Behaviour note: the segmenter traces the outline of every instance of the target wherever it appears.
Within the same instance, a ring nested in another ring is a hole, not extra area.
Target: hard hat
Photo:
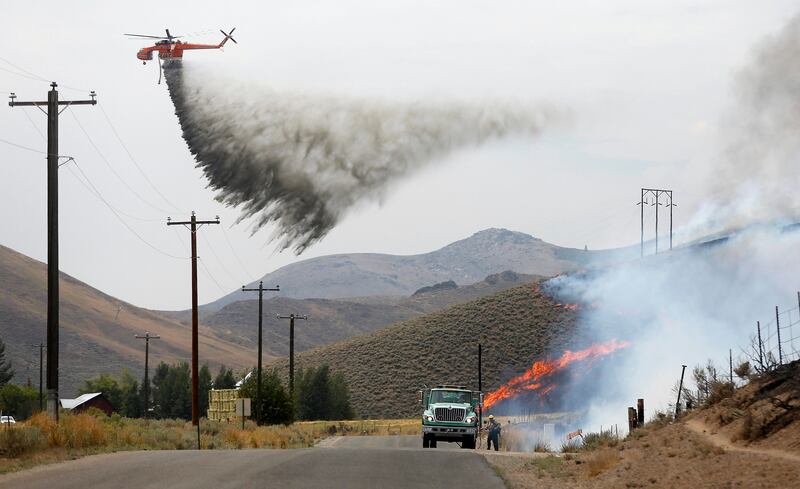
[[[493,415],[489,415],[489,419],[494,419],[494,416]]]

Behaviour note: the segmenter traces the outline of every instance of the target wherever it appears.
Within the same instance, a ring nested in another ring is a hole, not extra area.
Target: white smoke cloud
[[[752,59],[734,78],[734,105],[721,121],[720,129],[722,150],[711,175],[710,192],[715,198],[697,215],[692,224],[696,234],[713,230],[738,227],[755,221],[776,220],[798,220],[800,216],[800,174],[797,169],[800,164],[800,63],[800,14],[791,20],[776,34],[767,38],[754,49]]]
[[[242,218],[255,216],[256,228],[273,223],[282,248],[293,247],[298,253],[326,235],[350,208],[360,201],[381,198],[392,183],[457,149],[511,136],[536,137],[554,117],[553,110],[493,104],[416,103],[407,104],[280,92],[262,86],[221,78],[219,74],[186,64],[175,63],[165,68],[170,91],[188,145],[222,202],[242,208]]]
[[[598,341],[614,338],[630,341],[632,346],[617,354],[612,362],[594,372],[597,389],[592,392],[574,392],[568,397],[575,406],[591,405],[587,427],[592,429],[613,423],[626,426],[625,408],[634,405],[637,398],[644,398],[650,414],[676,401],[672,388],[679,378],[682,364],[688,365],[686,383],[690,387],[690,368],[711,358],[727,373],[728,350],[733,349],[734,359],[743,357],[741,350],[756,331],[755,322],[759,319],[765,326],[774,316],[774,306],[781,305],[781,311],[796,304],[795,291],[800,290],[800,260],[796,260],[796,251],[800,245],[800,231],[786,231],[779,226],[745,231],[716,246],[687,248],[583,275],[568,275],[549,280],[548,287],[566,300],[597,305],[582,312],[581,327]]]
[[[673,387],[679,378],[682,364],[688,365],[686,383],[691,387],[691,368],[712,358],[726,374],[728,353],[732,348],[735,361],[742,357],[759,319],[765,327],[774,317],[774,307],[794,308],[793,317],[798,318],[796,291],[800,289],[800,262],[797,258],[800,230],[789,225],[800,220],[800,69],[800,17],[795,17],[777,34],[765,40],[755,50],[752,59],[735,78],[734,107],[721,122],[722,151],[707,186],[714,199],[700,209],[680,235],[697,237],[710,232],[731,238],[714,246],[685,246],[671,252],[609,268],[552,279],[547,286],[564,301],[598,305],[584,310],[581,325],[599,341],[615,338],[632,342],[631,347],[618,354],[614,362],[595,372],[597,388],[588,392],[575,390],[567,397],[573,406],[589,406],[585,428],[596,430],[601,424],[626,426],[626,408],[644,397],[650,416],[656,408],[663,410],[676,401]],[[800,344],[786,346],[796,353]]]

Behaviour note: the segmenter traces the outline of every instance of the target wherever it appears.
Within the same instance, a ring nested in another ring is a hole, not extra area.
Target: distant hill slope
[[[425,384],[458,383],[477,389],[477,342],[483,343],[483,368],[484,390],[496,388],[504,381],[530,367],[533,361],[552,352],[558,354],[567,348],[581,345],[582,337],[575,327],[577,312],[559,307],[533,284],[513,288],[438,312],[420,317],[338,343],[304,352],[296,356],[296,366],[304,367],[328,364],[333,370],[342,372],[348,381],[354,406],[359,415],[375,417],[405,417],[419,415],[415,392]],[[281,359],[271,364],[285,376],[288,369],[286,359]]]
[[[275,319],[276,314],[286,315],[292,313],[309,316],[308,321],[297,321],[295,336],[295,347],[297,352],[339,341],[382,328],[394,323],[406,320],[529,282],[534,281],[538,277],[508,272],[494,274],[475,284],[459,287],[451,283],[440,284],[422,288],[409,297],[374,297],[343,299],[295,299],[283,297],[273,297],[264,301],[264,348],[266,353],[278,356],[288,355],[288,321]],[[228,304],[220,310],[203,318],[202,322],[220,338],[250,348],[257,348],[258,300],[248,300]]]
[[[508,270],[526,274],[550,276],[576,269],[597,261],[605,261],[620,254],[619,250],[587,251],[556,246],[523,233],[501,229],[486,229],[432,252],[418,255],[401,256],[382,254],[339,254],[309,259],[283,267],[263,277],[265,284],[282,286],[281,296],[295,298],[321,298],[332,299],[362,296],[408,296],[421,287],[452,280],[459,284],[468,284],[478,282],[488,275]],[[240,290],[201,307],[204,312],[215,311],[230,303],[248,299]]]
[[[190,358],[190,327],[147,310],[136,307],[107,295],[63,273],[60,278],[61,307],[60,318],[60,397],[73,396],[85,380],[100,373],[115,373],[124,367],[131,368],[138,377],[142,371],[144,360],[144,343],[133,336],[147,331],[161,336],[161,340],[151,341],[151,362],[185,360]],[[38,348],[34,346],[45,340],[47,319],[46,265],[0,245],[0,283],[3,289],[0,299],[0,334],[7,347],[7,353],[16,372],[16,381],[38,383]],[[215,365],[222,363],[238,368],[253,365],[255,355],[253,350],[215,337],[203,326],[200,336],[200,361]]]

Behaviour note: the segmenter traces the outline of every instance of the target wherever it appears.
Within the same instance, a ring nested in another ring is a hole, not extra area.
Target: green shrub
[[[601,448],[606,448],[615,447],[619,442],[618,438],[609,431],[604,431],[599,433],[588,433],[583,438],[583,444],[581,447],[581,451],[592,451]]]
[[[532,451],[538,453],[547,453],[552,450],[549,442],[540,440],[536,440],[533,446]]]
[[[11,384],[5,384],[0,389],[0,410],[4,414],[13,415],[17,421],[25,420],[32,414],[38,406],[38,392],[33,388]]]
[[[560,449],[561,453],[575,453],[579,451],[579,445],[573,441],[564,441],[566,442],[562,442]]]

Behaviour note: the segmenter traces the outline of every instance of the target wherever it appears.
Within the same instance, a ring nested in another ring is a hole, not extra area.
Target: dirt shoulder
[[[740,452],[754,454],[759,454],[794,462],[800,463],[800,453],[774,448],[765,448],[757,444],[748,446],[742,446],[738,445],[733,441],[704,423],[699,419],[689,419],[684,423],[685,427],[714,445],[728,451]]]
[[[586,488],[599,489],[648,487],[657,488],[781,488],[796,487],[800,476],[800,465],[794,460],[766,452],[725,445],[708,433],[699,432],[682,422],[661,428],[642,428],[615,448],[586,453],[532,458],[526,454],[516,457],[487,454],[486,458],[511,489],[528,488]]]

